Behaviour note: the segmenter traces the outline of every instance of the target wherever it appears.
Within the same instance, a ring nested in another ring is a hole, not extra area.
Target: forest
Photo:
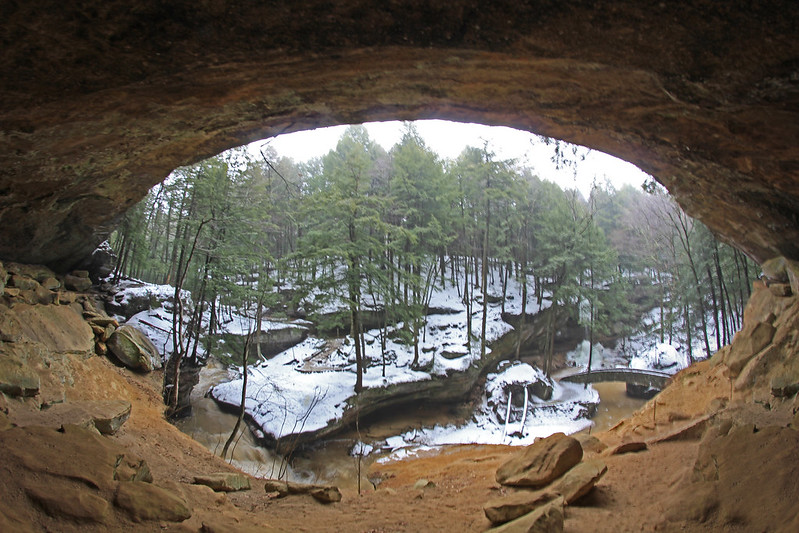
[[[551,363],[557,316],[568,315],[584,326],[591,348],[596,340],[624,339],[637,329],[642,312],[654,316],[660,342],[682,342],[690,360],[706,357],[731,340],[741,323],[752,280],[760,271],[744,254],[718,240],[703,224],[687,216],[654,179],[639,189],[596,182],[588,198],[540,178],[513,160],[499,160],[488,145],[466,148],[455,160],[443,160],[427,147],[411,122],[406,125],[400,141],[388,151],[373,142],[363,126],[350,126],[327,155],[299,164],[267,148],[256,154],[242,147],[175,171],[129,211],[110,241],[120,257],[113,278],[130,277],[175,287],[177,316],[183,315],[183,290],[191,293],[190,319],[173,327],[176,362],[225,350],[214,343],[223,317],[237,309],[258,317],[306,317],[331,335],[349,334],[354,341],[357,372],[355,392],[362,388],[365,315],[377,316],[383,344],[390,325],[402,324],[400,340],[415,348],[413,366],[419,364],[419,341],[434,286],[455,286],[470,315],[482,314],[481,328],[466,320],[468,349],[486,354],[486,313],[490,303],[505,304],[505,294],[495,303],[480,288],[499,282],[505,291],[511,278],[521,283],[521,323],[526,319],[527,290],[552,307],[544,352],[545,371]],[[553,158],[565,165],[578,165],[565,144],[552,140]]]

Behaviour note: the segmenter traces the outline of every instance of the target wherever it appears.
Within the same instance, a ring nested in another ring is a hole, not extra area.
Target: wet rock
[[[562,533],[564,524],[563,499],[559,498],[521,517],[495,528],[490,529],[485,533]]]
[[[25,493],[49,515],[56,518],[64,518],[80,522],[108,523],[111,516],[111,507],[107,501],[85,489],[73,489],[68,491],[50,490],[40,487],[27,488]]]
[[[109,339],[107,344],[109,349],[120,362],[129,368],[141,371],[148,372],[154,370],[154,360],[161,359],[157,350],[150,340],[139,330],[131,326],[123,325],[118,328]]]
[[[139,522],[150,520],[159,520],[175,522],[180,522],[190,518],[192,513],[185,501],[181,498],[163,488],[144,482],[133,481],[120,483],[114,501],[115,505],[126,512],[134,521]]]
[[[562,433],[556,433],[546,438],[537,441],[512,457],[497,470],[496,479],[500,484],[507,485],[539,487],[544,486],[560,476],[582,460],[583,451],[581,445],[577,440]]]
[[[194,477],[194,484],[204,485],[209,487],[216,492],[231,492],[251,489],[249,478],[243,474],[232,472],[223,472],[204,475],[199,475]]]

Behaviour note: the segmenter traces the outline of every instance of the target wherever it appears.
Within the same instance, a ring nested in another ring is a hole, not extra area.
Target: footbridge
[[[609,369],[599,369],[577,373],[562,377],[560,381],[564,382],[579,383],[614,382],[623,382],[630,384],[654,388],[661,390],[665,387],[672,375],[664,372],[653,370],[644,370],[625,368],[613,368]]]

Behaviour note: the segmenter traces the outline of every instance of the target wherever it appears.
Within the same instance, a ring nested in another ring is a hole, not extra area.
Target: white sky
[[[598,151],[579,147],[580,154],[586,154],[586,159],[578,163],[576,181],[572,168],[557,169],[551,159],[554,154],[554,145],[546,146],[535,134],[506,127],[487,126],[479,124],[461,123],[438,120],[415,121],[417,130],[428,146],[443,159],[455,159],[466,146],[482,147],[485,141],[499,159],[516,159],[520,165],[531,168],[540,177],[557,183],[564,188],[578,188],[587,199],[593,182],[602,183],[607,179],[617,188],[629,184],[638,188],[649,176],[632,164]],[[289,157],[298,162],[324,155],[334,148],[347,126],[336,126],[282,135],[253,143],[253,148],[266,144],[272,146],[280,156]],[[365,123],[371,139],[388,151],[399,141],[403,130],[402,121]]]

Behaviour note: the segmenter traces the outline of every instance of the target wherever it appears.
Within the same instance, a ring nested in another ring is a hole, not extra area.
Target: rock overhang
[[[791,2],[771,2],[745,8],[695,1],[682,3],[642,2],[603,5],[538,1],[496,5],[464,0],[437,7],[428,2],[355,0],[335,4],[312,0],[255,5],[237,1],[175,2],[93,2],[52,7],[35,0],[2,8],[6,23],[0,32],[6,51],[0,62],[0,186],[0,257],[67,269],[105,237],[122,214],[174,168],[263,137],[326,125],[393,119],[441,118],[512,126],[600,149],[636,164],[664,184],[687,211],[760,262],[776,255],[799,258],[799,67],[798,8]]]

